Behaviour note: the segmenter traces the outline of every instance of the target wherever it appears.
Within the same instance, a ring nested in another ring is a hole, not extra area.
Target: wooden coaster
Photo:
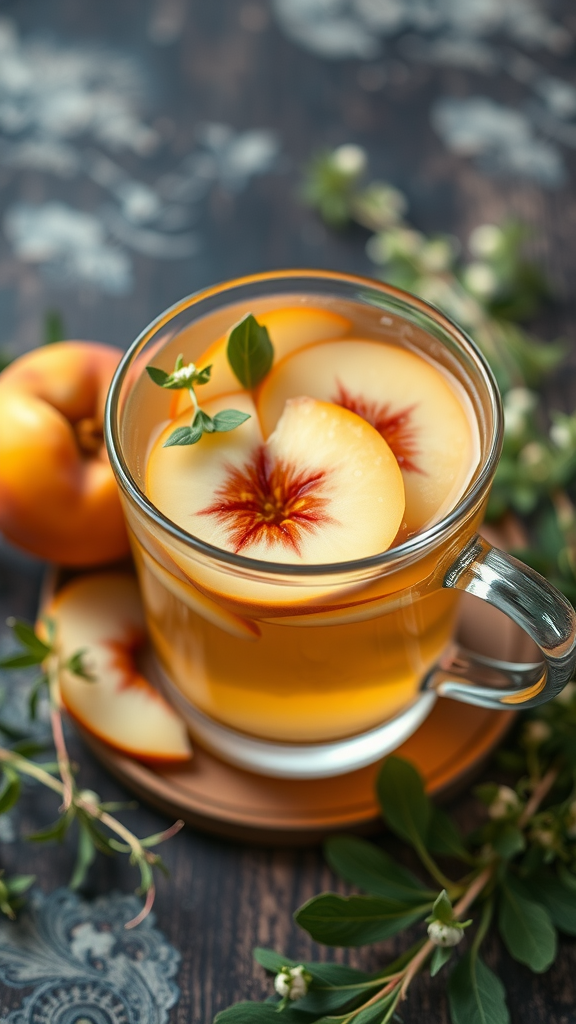
[[[373,790],[380,763],[339,777],[304,781],[266,778],[226,764],[194,742],[194,758],[188,765],[162,769],[146,767],[114,750],[78,726],[85,741],[99,760],[131,791],[172,818],[179,818],[208,832],[236,840],[277,845],[302,845],[318,842],[329,833],[346,829],[369,834],[383,824]],[[415,764],[424,777],[429,794],[446,799],[464,788],[478,771],[512,724],[516,712],[492,711],[440,698],[424,724],[395,752]],[[512,662],[540,660],[537,648],[511,620],[482,601],[463,594],[458,639],[465,646],[480,653]],[[514,519],[496,534],[483,530],[491,542],[506,547],[522,546],[523,536]],[[45,593],[53,593],[63,581],[54,577],[47,583]]]
[[[329,833],[347,828],[366,833],[377,829],[381,820],[373,789],[379,763],[340,777],[308,781],[265,778],[227,765],[195,743],[194,759],[187,765],[162,770],[151,769],[116,752],[81,729],[84,739],[100,761],[130,790],[171,817],[180,817],[193,826],[236,840],[271,844],[300,845],[317,842]],[[416,764],[425,779],[429,794],[447,798],[464,788],[511,726],[515,712],[491,711],[440,698],[425,723],[396,753]],[[464,595],[459,638],[470,649],[512,661],[534,661],[534,648],[527,636],[507,618],[482,602]]]

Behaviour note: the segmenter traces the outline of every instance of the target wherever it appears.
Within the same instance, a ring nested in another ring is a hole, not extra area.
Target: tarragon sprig
[[[139,893],[145,898],[142,911],[124,927],[133,928],[151,911],[155,896],[154,869],[166,870],[160,857],[150,849],[175,834],[185,824],[180,820],[164,832],[142,839],[137,837],[112,814],[119,806],[101,801],[98,795],[77,785],[75,769],[69,758],[64,735],[59,681],[62,671],[71,672],[91,686],[95,681],[84,651],[78,651],[65,660],[60,656],[54,624],[51,620],[44,620],[41,634],[26,622],[13,619],[8,621],[21,648],[0,661],[0,669],[25,669],[36,666],[41,672],[32,688],[30,698],[30,716],[34,718],[39,697],[44,690],[48,698],[53,742],[56,753],[56,764],[38,762],[32,758],[38,748],[20,739],[10,747],[0,745],[0,772],[4,781],[0,792],[0,815],[14,806],[20,795],[20,778],[26,776],[41,783],[61,798],[58,819],[48,827],[27,836],[30,842],[62,841],[75,821],[78,828],[78,846],[76,863],[70,885],[74,888],[81,887],[98,850],[108,854],[122,852],[129,854],[130,862],[139,869],[140,877]],[[6,880],[0,876],[0,911],[12,917],[23,893],[34,881],[33,876],[17,876]],[[0,721],[0,731],[9,736],[9,727]]]
[[[170,434],[163,447],[196,444],[205,433],[226,432],[234,429],[250,418],[250,414],[231,409],[221,410],[212,417],[200,408],[195,388],[210,381],[212,365],[198,369],[194,363],[184,364],[184,358],[181,353],[177,358],[173,372],[169,373],[157,367],[146,366],[149,377],[158,385],[169,390],[188,390],[193,409],[191,425],[178,427]],[[227,344],[226,353],[229,364],[235,375],[244,388],[252,391],[270,370],[274,355],[273,347],[266,327],[259,324],[252,314],[248,314],[231,330]]]

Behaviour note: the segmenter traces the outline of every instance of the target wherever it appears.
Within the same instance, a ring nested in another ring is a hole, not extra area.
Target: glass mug
[[[201,744],[226,761],[256,773],[289,778],[311,778],[342,774],[365,766],[397,747],[422,723],[439,695],[486,707],[508,709],[533,706],[556,696],[572,676],[576,660],[576,621],[571,605],[546,580],[478,535],[501,445],[502,411],[492,373],[474,343],[442,313],[421,300],[384,283],[338,273],[296,270],[261,274],[212,287],[181,301],[157,318],[134,343],[121,362],[111,387],[106,414],[106,439],[127,519],[154,656],[156,680]],[[347,319],[356,338],[391,343],[420,354],[465,392],[478,429],[480,454],[464,493],[440,519],[381,554],[336,564],[309,565],[265,562],[211,546],[170,521],[145,495],[145,468],[150,447],[170,418],[174,393],[155,386],[144,369],[149,363],[171,372],[178,354],[193,362],[248,312],[260,315],[287,308],[325,310]],[[451,644],[459,593],[465,591],[495,606],[519,624],[541,648],[542,663],[511,664],[472,654]]]

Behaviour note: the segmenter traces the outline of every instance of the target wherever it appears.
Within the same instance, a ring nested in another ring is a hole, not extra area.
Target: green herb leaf
[[[451,1017],[453,1024],[509,1024],[510,1018],[506,1004],[504,987],[499,979],[484,963],[481,959],[468,952],[451,973],[448,984],[448,994]]]
[[[30,653],[9,656],[0,660],[0,669],[16,669],[30,667],[40,664],[45,660],[45,655],[40,655]]]
[[[2,770],[3,780],[3,785],[0,791],[0,815],[8,812],[16,803],[19,798],[21,791],[21,781],[17,772],[8,765],[4,765]]]
[[[292,1007],[288,1006],[278,1014],[278,1003],[267,1002],[263,1003],[253,1002],[240,1002],[218,1013],[214,1020],[214,1024],[303,1024],[311,1019],[295,1011]],[[330,1024],[336,1024],[335,1019]]]
[[[430,962],[430,974],[432,978],[438,973],[451,957],[454,951],[454,947],[443,947],[437,946],[435,949]]]
[[[536,973],[542,973],[550,967],[556,956],[556,933],[549,914],[545,907],[530,898],[530,893],[522,883],[511,874],[507,874],[502,884],[499,918],[499,929],[505,944],[511,956],[528,967]]]
[[[85,664],[86,650],[85,649],[75,652],[68,660],[65,666],[71,673],[88,682],[95,682],[96,678],[88,669]]]
[[[408,903],[422,903],[426,898],[435,899],[435,891],[425,889],[421,882],[410,872],[398,864],[378,846],[355,836],[337,836],[327,840],[325,847],[325,855],[331,867],[346,880],[364,890],[371,895],[394,899]]]
[[[40,843],[54,840],[59,842],[63,841],[74,817],[69,813],[63,815],[54,822],[46,827],[34,833],[29,834],[25,837],[29,842]]]
[[[32,721],[35,720],[37,712],[38,701],[43,690],[47,692],[49,683],[48,678],[44,673],[35,681],[31,689],[28,700],[29,715]]]
[[[454,857],[469,863],[474,860],[465,847],[460,833],[453,819],[439,807],[433,806],[431,818],[427,832],[426,843],[428,850],[435,854]]]
[[[564,885],[558,876],[547,870],[543,870],[529,879],[529,890],[534,899],[546,908],[554,925],[565,934],[576,936],[576,888]]]
[[[214,432],[215,428],[214,419],[199,408],[194,418],[193,427],[202,427],[203,432],[210,433]]]
[[[452,925],[454,921],[454,914],[452,905],[445,890],[443,890],[438,896],[433,905],[431,916],[430,920],[435,919],[446,925]]]
[[[249,314],[231,330],[227,345],[227,355],[229,363],[235,375],[244,388],[251,390],[256,387],[267,374],[272,366],[274,355],[273,347],[266,327],[260,325],[252,314]]]
[[[393,756],[387,758],[380,771],[376,786],[377,794],[386,823],[394,833],[418,849],[426,846],[428,829],[432,816],[432,805],[424,790],[422,778],[413,765],[402,759]]]
[[[302,964],[315,981],[328,986],[351,985],[357,982],[362,983],[370,980],[372,976],[355,968],[340,964],[330,963],[305,962],[301,960],[293,960],[275,951],[260,947],[256,947],[253,951],[254,960],[267,970],[275,974],[279,972],[283,966],[294,967]]]
[[[151,366],[146,366],[146,371],[153,382],[158,385],[163,387],[170,376],[170,374],[160,368]]]
[[[409,905],[397,900],[374,897],[354,896],[344,897],[331,893],[325,893],[308,901],[295,913],[295,921],[317,941],[333,946],[357,946],[375,942],[393,935],[425,916],[431,908],[432,902],[424,902],[418,906]]]
[[[90,834],[83,821],[79,820],[79,830],[77,852],[77,857],[73,873],[68,886],[73,890],[80,888],[84,883],[89,869],[96,857],[96,848]]]
[[[192,445],[198,442],[202,438],[203,431],[201,426],[194,425],[192,426],[183,426],[178,428],[172,432],[163,447]]]
[[[522,830],[510,822],[504,822],[496,831],[492,838],[492,845],[498,854],[505,860],[510,860],[523,851],[526,847],[526,842]]]
[[[219,432],[227,432],[234,429],[250,418],[250,414],[243,413],[237,410],[230,409],[217,412],[213,419],[213,429]]]
[[[208,383],[211,377],[212,365],[211,364],[197,371],[195,378],[195,384],[203,384]]]
[[[4,883],[8,892],[9,897],[12,898],[20,895],[29,889],[34,883],[36,879],[36,875],[18,875],[7,879]]]

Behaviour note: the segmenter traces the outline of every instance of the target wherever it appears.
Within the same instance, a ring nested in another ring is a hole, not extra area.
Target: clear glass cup
[[[283,777],[308,778],[336,775],[362,767],[398,746],[422,723],[439,695],[492,708],[529,707],[554,697],[571,677],[576,661],[576,621],[571,605],[540,576],[478,535],[501,447],[502,415],[499,394],[489,367],[470,338],[439,311],[419,299],[383,283],[333,272],[296,270],[261,274],[219,285],[183,299],[148,326],[122,359],[111,387],[106,414],[106,441],[124,506],[154,652],[156,680],[186,720],[193,736],[221,758],[251,771]],[[443,517],[386,552],[356,561],[306,566],[265,562],[210,546],[169,520],[145,495],[146,453],[169,417],[174,392],[160,390],[149,379],[144,367],[151,363],[170,371],[179,352],[193,362],[247,312],[257,315],[282,307],[323,309],[351,320],[356,338],[388,342],[419,352],[466,391],[478,429],[481,455],[462,496]],[[540,647],[543,661],[527,665],[511,664],[469,653],[451,644],[459,594],[464,590],[491,604],[516,621]]]

